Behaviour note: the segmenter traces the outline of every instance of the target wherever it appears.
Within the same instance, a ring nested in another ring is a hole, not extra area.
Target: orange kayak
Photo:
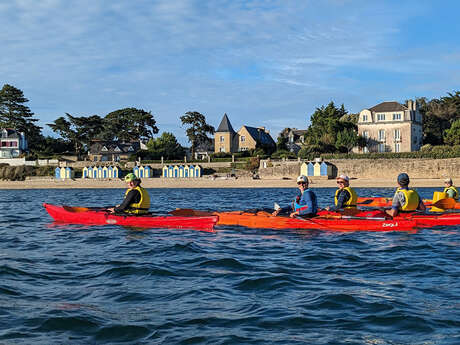
[[[249,228],[284,229],[316,229],[334,231],[375,231],[406,230],[420,227],[424,228],[438,226],[460,225],[460,213],[449,213],[435,214],[414,212],[410,213],[402,213],[392,219],[386,219],[387,217],[382,211],[369,211],[353,210],[350,215],[326,211],[320,211],[317,217],[311,218],[291,218],[287,216],[273,216],[269,213],[264,211],[253,212],[243,211],[217,212],[212,212],[189,209],[178,209],[170,212],[171,214],[183,216],[204,216],[213,214],[218,216],[218,220],[217,225],[242,226]]]

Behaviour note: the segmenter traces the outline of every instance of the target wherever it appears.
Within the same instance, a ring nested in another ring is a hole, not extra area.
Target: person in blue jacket
[[[276,216],[281,213],[285,213],[289,212],[291,218],[296,216],[307,217],[312,217],[316,215],[318,207],[317,204],[317,199],[315,194],[309,187],[309,182],[307,176],[302,175],[297,178],[297,182],[299,190],[298,194],[291,204],[283,208],[279,208],[272,213],[273,216]]]

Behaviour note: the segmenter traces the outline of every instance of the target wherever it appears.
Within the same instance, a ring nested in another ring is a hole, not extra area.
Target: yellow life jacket
[[[405,197],[405,201],[404,205],[401,206],[401,210],[404,211],[415,211],[418,207],[420,202],[420,198],[418,194],[415,190],[409,189],[404,189],[398,188],[396,192],[398,193],[399,192],[403,193]]]
[[[344,208],[349,208],[356,207],[357,201],[358,198],[356,193],[353,188],[349,187],[342,188],[345,190],[349,192],[350,197],[346,203],[345,204],[346,207]],[[340,191],[340,189],[337,189],[337,190],[334,197],[335,204],[337,207],[338,201],[338,195]]]
[[[130,204],[128,208],[125,212],[132,214],[144,214],[148,212],[150,205],[150,198],[148,192],[143,188],[139,186],[138,186],[133,189],[139,191],[141,197],[139,202]],[[131,190],[132,189],[128,189],[125,193],[125,197]]]
[[[459,193],[455,186],[449,186],[451,187],[446,187],[443,192],[446,193],[447,193],[448,190],[453,190],[454,192],[455,193],[453,198],[456,200],[460,199],[459,198]]]

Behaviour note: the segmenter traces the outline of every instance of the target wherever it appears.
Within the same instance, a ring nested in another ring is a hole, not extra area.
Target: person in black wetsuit
[[[125,193],[125,197],[122,203],[114,207],[108,209],[109,212],[114,213],[142,214],[147,214],[150,206],[150,198],[148,193],[145,189],[140,186],[141,180],[132,173],[130,173],[125,176],[125,181],[128,185],[128,189]]]

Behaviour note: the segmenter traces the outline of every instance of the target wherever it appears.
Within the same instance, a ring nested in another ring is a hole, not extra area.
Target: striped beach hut
[[[74,170],[70,167],[61,167],[60,176],[61,179],[69,179],[74,178]]]
[[[169,177],[168,176],[168,166],[163,166],[162,171],[162,176],[165,178]]]
[[[103,168],[102,166],[98,166],[97,169],[97,178],[101,179],[102,177],[103,179]]]
[[[188,178],[190,174],[190,168],[187,164],[185,167],[184,165],[184,172],[183,170],[184,176],[182,177]]]
[[[195,172],[194,176],[197,177],[201,177],[202,175],[202,170],[201,166],[197,165],[196,167],[195,165],[194,172]]]
[[[173,165],[173,176],[174,178],[178,178],[180,175],[180,171],[179,166],[175,165],[174,167]]]
[[[105,179],[109,177],[109,170],[107,166],[104,166],[102,170],[102,177]]]
[[[61,169],[60,167],[56,167],[55,170],[55,177],[56,179],[60,179],[61,177]]]
[[[190,165],[188,171],[189,169],[189,177],[191,178],[195,177],[195,167],[194,165]]]
[[[179,168],[179,177],[181,178],[185,177],[184,169],[185,169],[183,165],[180,165]]]
[[[120,170],[118,166],[110,166],[109,169],[109,177],[114,178],[119,178],[120,176]]]
[[[142,174],[144,178],[149,178],[153,177],[153,171],[151,167],[149,166],[141,166],[140,168],[140,172],[142,169]]]
[[[133,173],[135,176],[139,178],[143,176],[141,176],[139,174],[139,168],[138,166],[134,166],[133,169]]]
[[[82,178],[92,178],[92,167],[84,167],[82,171]]]

